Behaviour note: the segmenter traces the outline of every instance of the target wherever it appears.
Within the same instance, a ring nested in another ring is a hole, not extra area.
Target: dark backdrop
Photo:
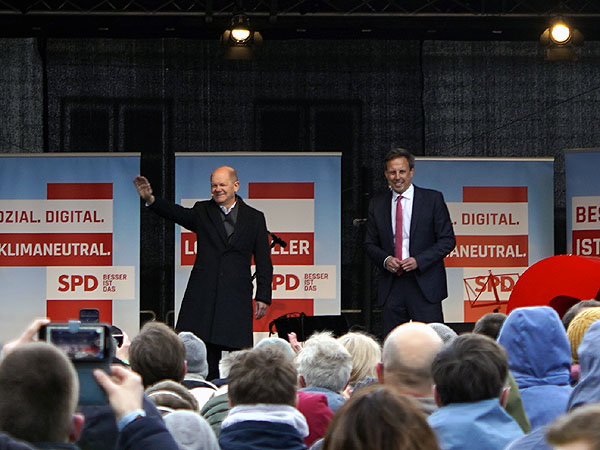
[[[490,42],[350,40],[297,40],[266,42],[255,61],[223,61],[216,41],[173,39],[0,39],[0,103],[3,109],[0,137],[1,152],[142,152],[142,172],[149,177],[159,195],[173,198],[175,152],[224,151],[342,151],[342,175],[339,181],[342,197],[342,306],[352,323],[364,323],[373,293],[373,270],[366,260],[361,245],[363,229],[352,226],[352,219],[365,217],[369,195],[385,187],[380,161],[391,146],[403,146],[423,156],[555,157],[555,252],[565,253],[564,148],[597,147],[600,140],[597,116],[600,96],[600,47],[597,42],[586,42],[579,62],[545,62],[538,42]],[[173,227],[142,210],[141,306],[165,319],[173,304]]]

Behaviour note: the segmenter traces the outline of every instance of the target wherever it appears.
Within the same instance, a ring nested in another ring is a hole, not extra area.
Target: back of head
[[[232,405],[248,405],[261,403],[268,404],[280,404],[294,406],[296,402],[297,380],[297,373],[292,359],[279,349],[272,346],[265,346],[250,350],[241,354],[231,368],[228,378],[228,395]]]
[[[569,410],[585,403],[600,403],[600,321],[596,321],[589,326],[578,349],[579,361],[581,365],[581,369],[579,381],[574,387],[568,402],[567,409]]]
[[[257,343],[256,347],[270,346],[274,346],[293,359],[296,354],[293,349],[289,342],[281,338],[274,336],[263,339]]]
[[[150,399],[156,406],[163,416],[175,410],[186,410],[199,411],[198,402],[192,393],[183,385],[172,380],[164,380],[147,388],[145,392]]]
[[[384,343],[382,359],[385,384],[391,384],[405,392],[427,396],[431,396],[432,381],[431,372],[431,364],[435,356],[443,346],[443,342],[435,330],[424,323],[410,322],[397,327],[389,334]]]
[[[567,330],[567,334],[570,344],[573,363],[579,363],[578,350],[579,346],[581,343],[586,332],[591,325],[591,324],[600,319],[600,307],[591,307],[583,310],[572,319]]]
[[[368,377],[376,377],[376,364],[381,361],[381,345],[373,338],[363,333],[357,332],[350,332],[337,339],[350,354],[352,358],[352,369],[349,383],[352,387],[358,382]]]
[[[567,330],[569,325],[576,315],[585,309],[595,307],[600,307],[600,301],[593,299],[583,300],[578,302],[569,308],[565,313],[562,318],[562,322],[564,326],[565,330]]]
[[[74,414],[76,409],[79,391],[78,377],[72,363],[62,351],[52,345],[40,342],[27,344],[16,349],[5,357],[0,364],[0,429],[16,438],[32,442],[67,442]]]
[[[576,409],[560,417],[548,427],[546,434],[547,442],[554,446],[565,446],[577,443],[588,445],[584,446],[571,447],[574,449],[585,449],[596,450],[600,448],[600,404],[589,404]]]
[[[209,424],[202,416],[195,412],[190,411],[180,410],[171,413],[164,417],[165,424],[181,450],[219,450],[217,439]]]
[[[143,327],[140,332],[133,340],[130,347],[130,364],[132,369],[141,375],[145,388],[164,379],[170,379],[178,382],[182,380],[185,374],[185,348],[183,343],[176,333],[164,323],[158,322],[148,322]]]
[[[444,343],[451,341],[457,337],[458,335],[453,329],[442,323],[435,322],[431,323],[428,323],[428,326],[435,330]]]
[[[183,331],[178,335],[181,340],[185,348],[185,359],[187,362],[187,371],[190,373],[195,373],[205,379],[208,374],[208,362],[206,359],[206,346],[203,340],[190,331]]]
[[[439,448],[435,434],[428,424],[426,419],[413,399],[400,394],[395,390],[378,385],[364,389],[350,398],[338,411],[329,426],[323,445],[323,450],[434,450]]]
[[[296,359],[298,368],[298,372],[303,378],[307,387],[318,387],[328,389],[335,392],[341,392],[347,384],[349,380],[352,368],[352,358],[349,352],[329,333],[314,333],[306,342]]]
[[[478,334],[466,334],[460,336],[443,348],[435,357],[432,364],[432,373],[440,403],[444,405],[455,403],[473,402],[495,398],[499,398],[505,385],[508,373],[508,364],[506,354],[503,348],[492,339]]]
[[[503,324],[507,317],[507,315],[502,313],[487,313],[480,318],[475,324],[473,329],[473,333],[482,334],[487,336],[495,340],[498,338],[498,335]]]
[[[219,362],[219,376],[223,379],[227,379],[232,366],[234,365],[238,358],[245,353],[249,351],[248,349],[241,350],[230,352],[223,356]]]

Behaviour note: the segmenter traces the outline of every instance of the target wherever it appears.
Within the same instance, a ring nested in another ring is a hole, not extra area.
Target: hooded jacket
[[[518,385],[525,411],[530,421],[532,431],[551,422],[566,410],[567,402],[572,390],[569,384],[570,365],[571,361],[570,346],[566,333],[557,313],[551,308],[546,306],[518,308],[512,311],[504,323],[497,340],[506,350],[510,369]]]

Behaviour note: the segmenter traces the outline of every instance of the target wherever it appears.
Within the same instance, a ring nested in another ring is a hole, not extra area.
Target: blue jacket
[[[585,334],[578,350],[578,354],[581,367],[581,370],[579,382],[573,390],[567,404],[567,411],[579,406],[588,403],[596,403],[600,402],[600,320],[591,325]],[[506,450],[551,450],[545,440],[545,426],[520,439],[513,442]]]
[[[306,447],[300,434],[292,425],[287,424],[262,421],[244,421],[232,425],[222,429],[219,438],[219,443],[222,450],[305,450]]]
[[[455,403],[440,407],[428,417],[428,422],[437,435],[441,450],[502,450],[508,443],[517,438],[523,436],[523,432],[515,420],[507,414],[497,398],[475,402],[463,403]]]
[[[552,308],[546,306],[518,308],[511,312],[501,328],[498,341],[506,350],[510,369],[519,387],[524,408],[533,430],[551,422],[558,416],[566,411],[567,402],[572,390],[569,384],[569,375],[571,360],[570,345],[564,327],[557,314]]]

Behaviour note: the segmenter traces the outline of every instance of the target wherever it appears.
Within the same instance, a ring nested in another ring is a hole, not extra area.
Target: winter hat
[[[184,331],[177,334],[184,343],[186,353],[187,369],[188,372],[198,374],[205,378],[208,374],[207,353],[205,343],[192,332]]]
[[[164,417],[165,424],[181,450],[219,450],[219,446],[215,435],[212,429],[206,420],[199,414],[195,412],[182,410],[178,410],[171,413]]]
[[[571,347],[571,351],[572,359],[574,364],[578,364],[578,356],[577,351],[586,331],[595,321],[600,320],[600,307],[593,307],[584,310],[575,316],[575,317],[568,326],[567,333]]]
[[[442,323],[429,323],[428,325],[435,330],[444,343],[448,343],[455,339],[458,335],[453,329]]]

